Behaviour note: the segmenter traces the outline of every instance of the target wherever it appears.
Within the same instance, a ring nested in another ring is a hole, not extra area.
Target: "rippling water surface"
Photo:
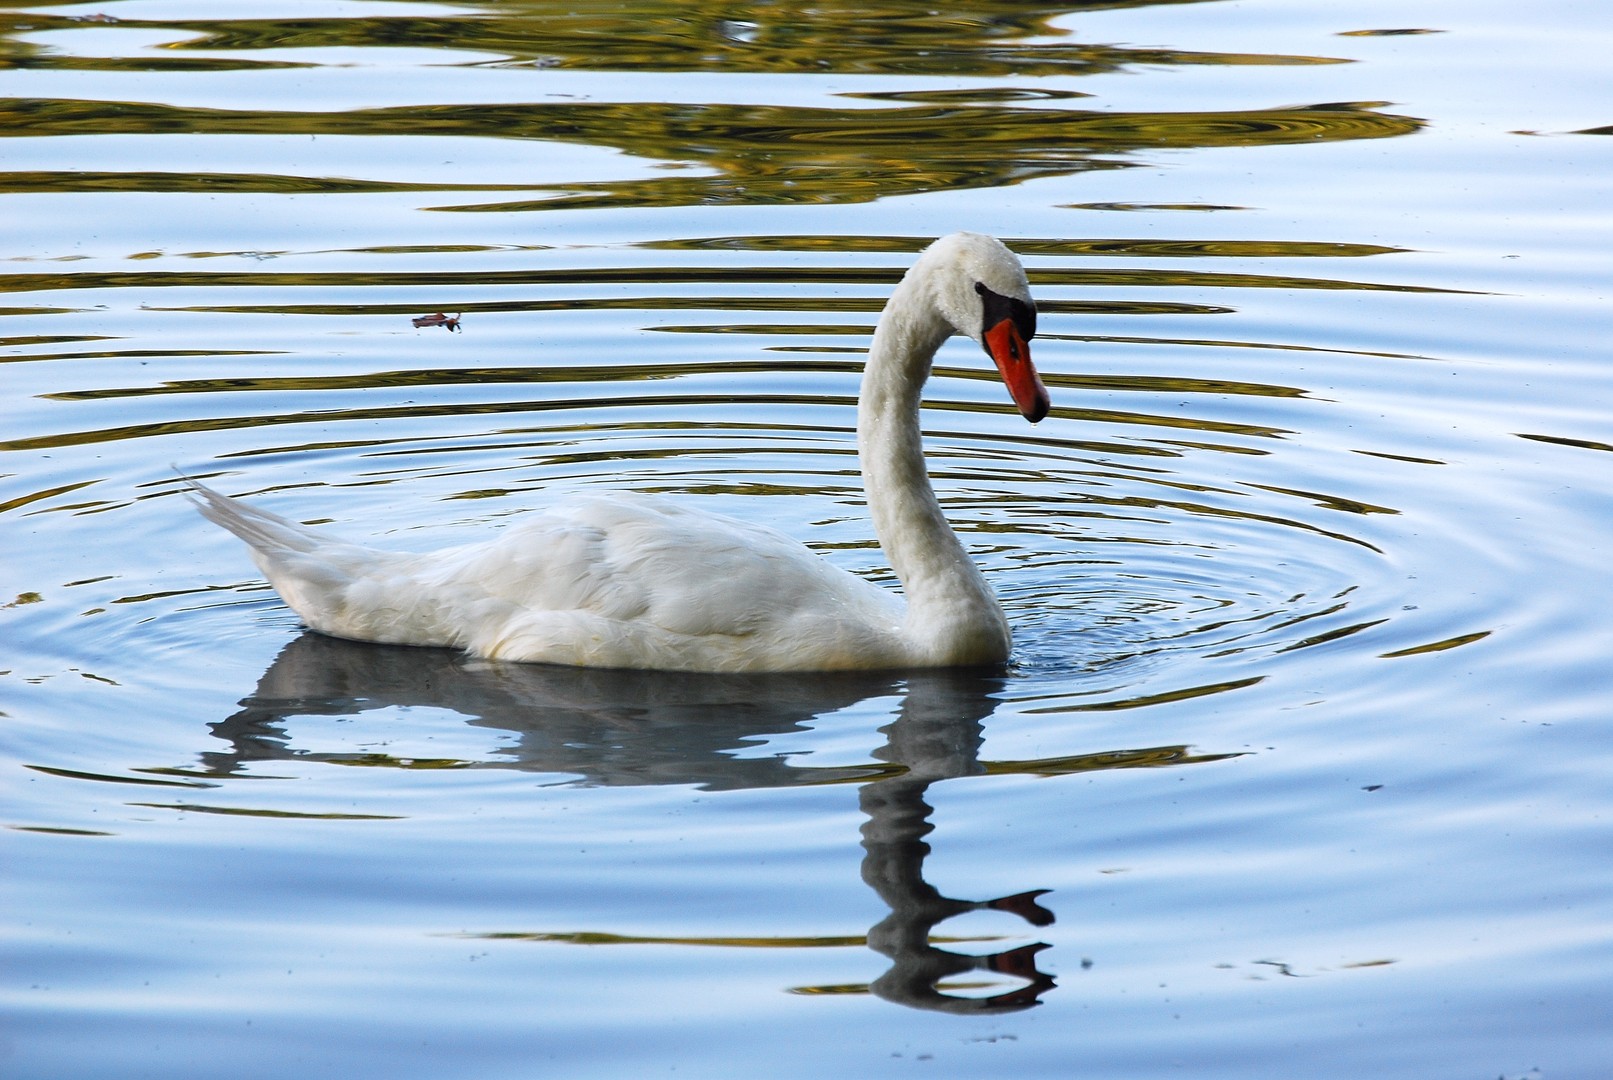
[[[1260,2],[765,5],[343,2],[115,0],[0,9],[0,596],[4,897],[0,1072],[19,1077],[772,1075],[1587,1077],[1613,1061],[1613,628],[1613,381],[1608,364],[1613,22],[1600,5]],[[1029,428],[967,342],[942,351],[925,418],[936,489],[1015,624],[1015,666],[1005,675],[694,678],[498,665],[307,635],[229,538],[190,509],[174,467],[270,509],[368,541],[419,550],[481,535],[579,489],[646,490],[788,530],[844,568],[890,581],[863,507],[852,432],[859,365],[883,297],[928,239],[962,227],[1000,235],[1024,256],[1042,310],[1036,349],[1056,410]]]

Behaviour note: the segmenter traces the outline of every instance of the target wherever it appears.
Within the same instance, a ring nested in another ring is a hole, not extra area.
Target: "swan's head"
[[[959,331],[979,343],[995,363],[1019,411],[1032,423],[1040,422],[1050,410],[1050,398],[1030,358],[1029,343],[1035,332],[1036,311],[1023,267],[1015,254],[994,237],[961,231],[935,241],[921,257],[919,265],[927,267],[933,287],[932,299],[940,313]]]

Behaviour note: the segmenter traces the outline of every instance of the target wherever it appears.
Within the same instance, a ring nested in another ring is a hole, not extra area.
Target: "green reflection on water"
[[[319,50],[404,48],[466,54],[465,63],[573,70],[664,72],[741,70],[756,73],[976,76],[1096,74],[1137,65],[1283,65],[1340,63],[1337,58],[1129,47],[1073,41],[1053,20],[1082,11],[1199,2],[1203,0],[1112,0],[1096,3],[988,4],[974,10],[939,8],[923,0],[882,0],[873,4],[843,0],[814,4],[808,15],[796,4],[770,2],[691,5],[684,0],[636,0],[611,4],[524,0],[487,0],[474,12],[329,18],[172,19],[14,12],[0,16],[0,66],[74,70],[219,70],[316,64]],[[110,27],[175,32],[181,36],[135,56],[115,58],[73,56],[65,31]],[[295,54],[268,59],[238,55],[268,50]],[[48,46],[22,35],[54,33]]]
[[[362,821],[372,820],[383,821],[403,820],[402,816],[335,812],[309,812],[207,805],[188,803],[158,803],[136,802],[129,805],[147,808],[170,810],[186,813],[200,813],[224,816],[251,817],[291,820]]]
[[[899,276],[896,272],[853,270],[791,270],[775,272],[763,267],[688,270],[664,267],[646,267],[607,271],[549,271],[274,273],[190,271],[178,272],[78,272],[4,275],[0,280],[0,292],[27,292],[56,290],[194,287],[243,287],[262,289],[292,286],[322,288],[355,287],[391,288],[430,285],[484,289],[498,285],[640,282],[759,283],[776,280],[808,282],[884,283]],[[1031,272],[1032,284],[1082,286],[1326,289],[1436,293],[1461,292],[1435,287],[1281,275],[1150,269],[1100,270],[1079,268]],[[687,306],[756,309],[763,302],[756,298],[694,297],[631,301],[631,306],[658,307]],[[621,301],[565,300],[567,310]],[[407,305],[366,308],[373,312],[415,310]],[[864,300],[864,310],[878,310],[884,302]],[[347,312],[359,310],[352,306],[336,306],[332,310]],[[294,310],[285,306],[265,310]],[[1059,310],[1050,303],[1043,310]]]
[[[637,157],[700,164],[711,173],[516,187],[546,193],[538,199],[438,206],[436,210],[520,210],[744,204],[844,203],[945,189],[1001,187],[1043,177],[1129,166],[1125,156],[1145,150],[1285,145],[1400,136],[1420,130],[1422,120],[1377,111],[1378,103],[1346,103],[1248,111],[1127,113],[979,104],[833,108],[724,103],[580,102],[404,106],[343,111],[233,110],[133,102],[27,98],[0,102],[0,135],[43,136],[205,134],[211,135],[442,136],[550,141],[618,148]],[[122,187],[121,174],[64,175],[69,190],[195,190],[196,178],[140,170]],[[305,181],[281,176],[252,177],[231,173],[224,180],[227,191],[297,192]],[[0,174],[0,190],[41,191],[55,173]],[[335,190],[367,190],[362,182],[314,180]],[[392,185],[393,189],[443,190],[443,185]],[[511,190],[471,184],[449,190]]]
[[[440,211],[844,203],[946,189],[1000,187],[1032,179],[1136,164],[1128,158],[1144,150],[1299,144],[1408,135],[1424,121],[1380,112],[1382,103],[1362,102],[1234,111],[1126,112],[1069,108],[1083,92],[1026,85],[825,91],[843,101],[832,106],[758,103],[575,100],[540,82],[537,101],[409,105],[361,109],[219,109],[137,101],[22,98],[0,102],[0,136],[164,135],[441,136],[562,142],[613,148],[644,159],[700,166],[699,172],[615,180],[520,184],[214,171],[35,169],[0,173],[0,192],[107,191],[311,194],[398,192],[527,192],[521,199],[442,205]],[[807,16],[795,5],[760,3],[702,7],[666,0],[599,5],[497,0],[478,12],[341,18],[198,20],[14,12],[0,15],[0,67],[122,71],[321,65],[352,62],[353,50],[408,48],[463,56],[469,65],[622,72],[705,72],[758,76],[796,73],[996,80],[1103,74],[1140,66],[1338,64],[1337,58],[1130,48],[1075,39],[1058,21],[1081,11],[1150,5],[1135,3],[989,5],[978,11],[939,10],[917,0],[816,4]],[[97,52],[111,28],[175,34],[174,40],[133,46],[127,56],[73,55],[78,31],[95,30]]]

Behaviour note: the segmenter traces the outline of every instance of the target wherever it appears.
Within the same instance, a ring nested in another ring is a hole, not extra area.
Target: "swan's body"
[[[491,540],[424,555],[394,553],[343,542],[194,484],[204,515],[249,543],[255,561],[282,597],[313,629],[339,637],[390,643],[457,647],[490,658],[583,666],[725,672],[999,665],[1009,657],[1010,628],[990,588],[946,522],[925,472],[919,422],[920,394],[935,352],[947,337],[960,331],[981,342],[995,359],[1021,412],[1034,423],[1046,414],[1049,400],[1028,358],[1035,314],[1021,264],[1004,246],[989,237],[959,233],[933,243],[904,277],[881,316],[867,360],[859,403],[858,438],[868,502],[882,547],[903,585],[906,598],[832,566],[789,537],[769,528],[639,495],[592,496],[537,514]]]

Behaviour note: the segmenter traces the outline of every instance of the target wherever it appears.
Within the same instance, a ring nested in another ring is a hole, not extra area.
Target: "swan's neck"
[[[904,587],[908,604],[903,634],[915,652],[915,662],[943,665],[992,664],[1006,661],[1010,643],[1007,622],[990,587],[945,519],[927,475],[922,444],[919,403],[935,352],[955,330],[927,303],[918,274],[909,273],[893,295],[874,334],[859,397],[858,442],[868,504],[882,549]]]

